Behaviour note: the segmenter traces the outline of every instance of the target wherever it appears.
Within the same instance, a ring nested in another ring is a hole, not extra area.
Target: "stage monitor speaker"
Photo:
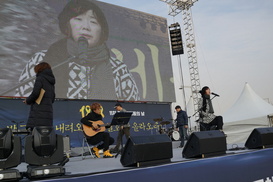
[[[202,157],[202,158],[214,156],[221,155],[225,154],[227,149],[226,138],[225,134],[222,132],[218,130],[210,130],[212,131],[207,131],[195,132],[191,134],[182,152],[182,156],[186,158],[198,158]]]
[[[170,160],[173,156],[172,149],[172,142],[170,138],[165,134],[160,135],[138,136],[132,136],[128,139],[123,152],[120,160],[121,164],[125,167],[130,166],[135,166],[139,167],[143,166],[159,164],[166,163],[170,162]]]
[[[184,54],[183,43],[182,38],[181,31],[179,23],[174,23],[169,26],[170,36],[172,52],[172,55],[175,55]]]
[[[249,149],[267,148],[273,147],[273,127],[268,127],[266,128],[256,128],[252,131],[245,144],[245,147]]]

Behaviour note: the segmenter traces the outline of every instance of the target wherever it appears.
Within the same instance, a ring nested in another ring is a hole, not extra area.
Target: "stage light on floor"
[[[53,127],[43,126],[34,128],[31,136],[26,136],[25,147],[25,161],[29,164],[27,168],[27,177],[31,179],[34,178],[42,178],[56,176],[60,176],[65,174],[65,168],[63,167],[68,160],[65,154],[64,156],[64,151],[63,136],[55,134]],[[58,163],[58,165],[53,165]]]
[[[17,181],[21,179],[22,179],[21,173],[16,169],[9,169],[1,171],[0,172],[0,181]]]
[[[31,178],[41,178],[57,176],[65,174],[63,173],[65,172],[63,167],[62,166],[50,165],[48,166],[39,166],[41,167],[33,166],[29,166],[27,170],[27,176],[31,176]]]
[[[21,163],[21,141],[20,137],[16,136],[13,136],[11,129],[7,128],[1,128],[0,131],[0,180],[3,181],[10,181],[14,180],[15,181],[21,179],[22,177],[20,173],[17,169],[10,169],[17,166]]]

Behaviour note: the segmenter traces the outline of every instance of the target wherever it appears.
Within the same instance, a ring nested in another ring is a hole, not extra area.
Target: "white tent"
[[[248,83],[246,83],[244,88],[240,96],[233,106],[223,114],[224,122],[224,131],[227,135],[227,144],[241,143],[245,143],[248,137],[255,127],[256,128],[266,127],[270,126],[268,115],[273,115],[273,106],[265,101],[259,96],[255,93]]]

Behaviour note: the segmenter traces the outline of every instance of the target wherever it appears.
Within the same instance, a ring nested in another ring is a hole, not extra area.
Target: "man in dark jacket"
[[[115,147],[109,151],[113,152],[111,153],[116,153],[120,150],[120,146],[124,144],[122,144],[122,140],[123,134],[124,136],[125,134],[127,141],[130,136],[130,125],[128,122],[128,124],[120,126],[117,138],[117,142]],[[118,104],[115,104],[114,108],[116,109],[116,112],[126,112],[126,108],[125,110],[120,103],[116,103]]]
[[[52,103],[54,102],[55,98],[55,78],[52,72],[51,67],[48,63],[44,62],[42,62],[36,66],[35,65],[34,70],[36,74],[36,78],[32,92],[23,102],[31,106],[28,121],[26,126],[26,130],[27,129],[33,130],[34,126],[53,126],[53,110]],[[42,99],[39,101],[40,97]],[[44,91],[44,94],[41,93]],[[43,90],[42,92],[40,91]]]
[[[186,112],[182,110],[180,106],[178,104],[175,108],[176,112],[177,112],[176,125],[176,130],[179,130],[180,136],[180,138],[181,142],[179,147],[182,148],[184,145],[184,139],[188,137],[187,135],[188,121],[188,117]]]

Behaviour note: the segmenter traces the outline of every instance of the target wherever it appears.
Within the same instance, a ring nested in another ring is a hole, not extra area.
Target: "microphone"
[[[81,64],[87,63],[86,62],[88,58],[87,57],[87,53],[86,55],[88,48],[88,41],[85,37],[81,36],[78,40],[78,57]]]
[[[215,96],[220,97],[218,94],[212,92],[211,94]]]
[[[78,57],[80,61],[82,64],[86,62],[88,58],[86,53],[88,49],[88,42],[86,38],[84,37],[80,37],[78,40]],[[3,95],[9,94],[8,93],[13,91],[27,83],[32,81],[35,80],[36,76],[35,74],[34,76],[30,77],[10,88],[0,93],[1,97]],[[57,64],[51,68],[53,70],[60,67],[61,66],[75,59],[75,56],[71,56],[66,60],[58,64]]]

